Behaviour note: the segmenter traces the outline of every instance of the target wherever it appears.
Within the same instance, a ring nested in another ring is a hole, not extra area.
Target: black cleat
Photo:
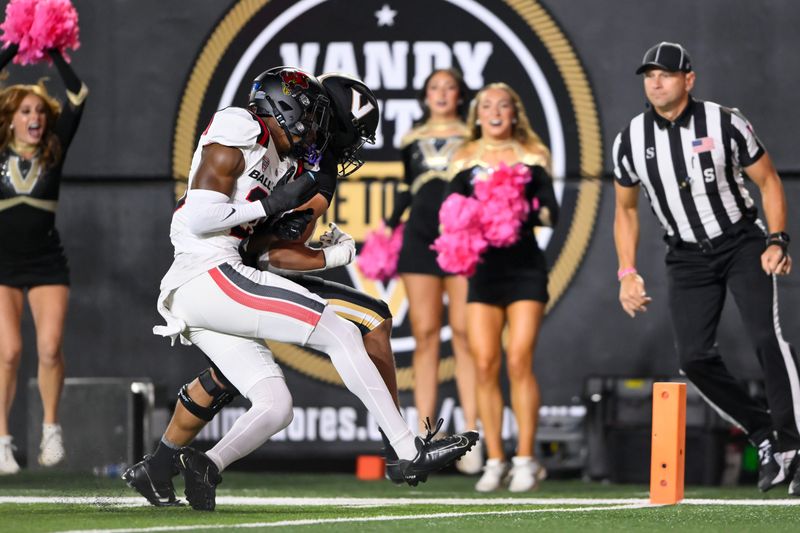
[[[185,493],[187,500],[194,510],[214,511],[215,507],[216,486],[222,482],[222,478],[217,467],[207,455],[190,447],[183,447],[178,452],[175,459],[177,467],[183,475],[185,487]]]
[[[477,441],[479,434],[475,431],[471,431],[446,437],[434,441],[433,438],[441,427],[444,419],[439,419],[436,428],[431,432],[430,420],[426,420],[426,427],[427,433],[426,438],[416,437],[415,442],[417,450],[417,456],[412,460],[399,460],[391,463],[387,461],[386,477],[396,483],[406,482],[411,486],[416,486],[421,482],[425,482],[430,473],[437,471],[450,465],[469,451]]]
[[[758,446],[759,465],[758,470],[758,489],[764,493],[787,479],[787,470],[784,461],[783,454],[774,450],[774,442],[770,439],[764,439]]]
[[[399,464],[399,459],[386,459],[385,478],[393,483],[397,485],[401,485],[407,481],[404,477]],[[416,482],[413,483],[409,481],[409,485],[416,486]]]
[[[179,506],[184,504],[176,498],[175,490],[171,478],[178,472],[161,473],[154,470],[151,460],[152,455],[145,455],[144,459],[128,468],[121,476],[123,480],[156,507]]]

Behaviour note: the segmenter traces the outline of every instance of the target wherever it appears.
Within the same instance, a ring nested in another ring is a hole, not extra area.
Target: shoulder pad
[[[229,107],[216,112],[203,134],[203,144],[218,143],[226,146],[239,147],[248,147],[258,144],[266,146],[269,139],[269,132],[263,119],[245,109],[236,107]]]

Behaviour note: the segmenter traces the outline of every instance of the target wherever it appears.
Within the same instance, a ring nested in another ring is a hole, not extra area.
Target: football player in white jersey
[[[188,502],[196,509],[214,509],[216,485],[221,481],[220,470],[249,453],[291,422],[293,404],[280,370],[262,339],[308,345],[328,354],[348,389],[355,393],[373,415],[399,457],[399,467],[407,478],[426,473],[455,460],[472,446],[478,434],[468,434],[452,446],[443,447],[411,435],[374,365],[370,362],[356,327],[336,316],[323,299],[281,276],[243,265],[237,246],[257,222],[281,215],[307,201],[317,190],[313,172],[302,172],[303,163],[317,163],[326,143],[329,101],[318,81],[304,72],[288,67],[265,72],[255,80],[248,109],[228,108],[217,113],[201,137],[190,174],[188,191],[173,217],[171,236],[175,249],[175,261],[162,282],[158,308],[168,325],[154,328],[156,333],[197,345],[234,386],[252,402],[252,406],[207,455],[185,447],[178,452],[179,467],[183,471]]]

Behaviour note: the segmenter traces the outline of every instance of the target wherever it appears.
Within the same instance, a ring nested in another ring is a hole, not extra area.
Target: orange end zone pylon
[[[676,504],[684,498],[684,492],[686,406],[686,383],[664,383],[656,382],[653,386],[652,449],[651,454],[650,500],[652,504]]]

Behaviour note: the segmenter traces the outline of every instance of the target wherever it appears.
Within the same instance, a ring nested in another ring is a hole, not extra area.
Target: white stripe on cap
[[[654,63],[658,63],[658,59],[660,54],[661,47],[665,44],[669,44],[665,42],[661,42],[658,46],[657,51],[655,57],[653,61]]]

